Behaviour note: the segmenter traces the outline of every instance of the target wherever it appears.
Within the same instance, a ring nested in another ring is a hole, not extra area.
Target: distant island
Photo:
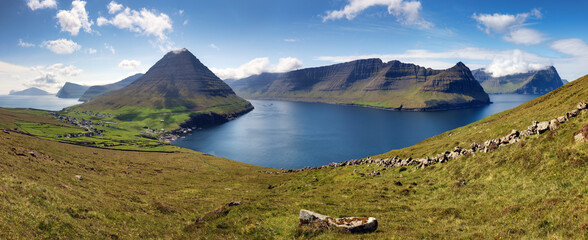
[[[139,78],[144,75],[142,73],[138,73],[124,79],[114,83],[103,85],[98,85],[89,87],[83,94],[79,99],[79,101],[81,101],[85,102],[96,96],[103,94],[107,92],[113,91],[127,86]]]
[[[80,98],[89,87],[89,86],[82,85],[69,82],[66,82],[63,87],[59,90],[56,96],[60,98]]]
[[[460,62],[453,67],[445,70],[436,70],[398,61],[383,62],[379,59],[364,59],[327,66],[302,69],[284,73],[264,73],[238,80],[229,79],[225,81],[241,96],[252,99],[267,99],[331,103],[372,107],[391,110],[418,111],[445,110],[481,106],[490,103],[488,95],[475,79],[467,66]]]
[[[9,94],[10,95],[20,95],[35,96],[48,95],[52,95],[46,91],[43,90],[35,87],[31,87],[20,91],[11,90]]]
[[[498,77],[493,77],[483,69],[477,69],[471,72],[482,86],[487,93],[496,94],[512,93],[519,94],[544,94],[562,86],[564,83],[560,77],[555,67],[552,66],[544,70],[532,71],[525,73],[514,74]]]

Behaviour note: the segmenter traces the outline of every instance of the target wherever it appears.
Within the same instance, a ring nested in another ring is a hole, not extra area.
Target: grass
[[[588,111],[584,111],[555,131],[524,139],[521,143],[507,145],[489,153],[481,153],[421,169],[413,167],[384,169],[373,165],[333,168],[295,173],[270,174],[257,171],[274,170],[240,163],[184,149],[172,153],[119,151],[66,144],[11,132],[0,132],[0,238],[120,238],[127,239],[150,238],[179,239],[339,239],[343,238],[376,239],[588,239],[588,144],[574,143],[573,136],[588,124]],[[375,157],[402,156],[419,157],[436,154],[459,145],[465,147],[474,141],[480,142],[508,134],[512,128],[522,130],[534,120],[549,120],[573,109],[579,101],[588,100],[588,77],[584,77],[516,108],[425,140],[411,147],[391,151]],[[378,218],[379,228],[375,233],[355,235],[334,231],[299,230],[297,217],[299,209],[307,209],[334,217],[353,216],[372,216]],[[13,128],[19,122],[34,122],[65,126],[33,110],[1,110],[0,123],[3,128]],[[222,205],[232,201],[241,201],[241,205],[226,208]],[[381,171],[381,176],[368,176],[374,170]]]

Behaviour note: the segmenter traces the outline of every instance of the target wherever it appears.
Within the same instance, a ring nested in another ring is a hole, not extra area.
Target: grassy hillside
[[[587,239],[588,233],[588,143],[574,143],[573,135],[588,125],[588,111],[582,111],[579,116],[562,125],[555,131],[529,137],[518,143],[505,146],[488,153],[480,153],[422,169],[414,167],[385,169],[372,165],[332,168],[294,173],[265,173],[258,170],[280,171],[252,166],[183,149],[173,153],[128,152],[83,147],[54,142],[11,132],[0,131],[0,195],[0,238],[72,238],[267,239],[315,238],[320,239],[356,238],[361,239],[419,239],[428,238],[463,239]],[[534,120],[541,121],[553,119],[574,108],[578,102],[588,100],[588,75],[521,106],[431,138],[411,147],[392,151],[379,156],[421,157],[438,153],[457,146],[467,146],[474,141],[480,142],[508,134],[511,129],[524,129]],[[302,208],[333,216],[372,216],[378,219],[380,228],[374,233],[359,235],[297,228],[298,211]],[[24,110],[11,110],[0,115],[0,128],[12,127],[14,122],[32,119],[47,123],[55,123],[50,118],[35,116]],[[241,205],[222,208],[229,201],[241,201]],[[381,175],[369,176],[376,169]]]

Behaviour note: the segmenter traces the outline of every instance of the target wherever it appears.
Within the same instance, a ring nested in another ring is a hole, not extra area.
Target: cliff
[[[544,94],[562,86],[564,84],[556,70],[552,65],[550,68],[544,70],[532,71],[527,73],[515,74],[499,77],[493,77],[483,69],[479,69],[472,71],[473,75],[480,83],[486,92],[499,94],[504,93],[529,94]]]
[[[446,70],[436,70],[398,61],[383,62],[379,59],[365,59],[327,66],[302,69],[285,73],[265,73],[238,80],[231,80],[227,81],[241,97],[256,99],[268,99],[319,102],[365,106],[396,110],[418,111],[423,110],[440,110],[479,106],[489,103],[489,98],[480,85],[474,78],[468,68],[461,62]]]
[[[57,97],[62,98],[80,98],[89,87],[90,86],[81,85],[69,82],[66,82],[64,86],[60,89],[56,95]]]

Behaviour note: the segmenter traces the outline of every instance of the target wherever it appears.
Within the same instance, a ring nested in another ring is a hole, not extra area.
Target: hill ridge
[[[473,77],[469,69],[461,62],[446,70],[434,70],[409,63],[405,63],[395,60],[384,63],[380,58],[357,60],[325,66],[301,69],[283,73],[265,73],[238,80],[231,80],[227,81],[238,94],[245,97],[255,99],[269,99],[316,102],[332,103],[373,107],[392,110],[409,110],[413,111],[430,110],[440,110],[479,106],[489,103],[489,98],[477,81]]]

